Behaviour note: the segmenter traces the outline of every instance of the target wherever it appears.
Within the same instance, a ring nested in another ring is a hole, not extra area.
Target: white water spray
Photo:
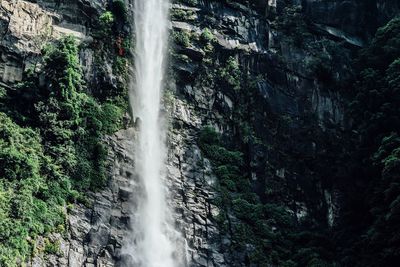
[[[160,113],[163,84],[165,54],[167,45],[168,7],[168,0],[135,0],[134,14],[136,39],[135,64],[135,75],[136,81],[129,95],[134,95],[134,114],[140,121],[135,155],[135,167],[143,188],[143,198],[139,201],[138,216],[134,228],[141,235],[136,237],[134,250],[135,266],[146,267],[177,267],[174,258],[175,249],[171,235],[171,228],[169,223],[170,213],[167,201],[164,183],[165,175],[165,168],[164,164],[166,156],[165,133]]]

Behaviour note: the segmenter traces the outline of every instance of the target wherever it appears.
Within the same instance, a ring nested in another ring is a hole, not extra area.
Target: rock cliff
[[[400,12],[398,1],[384,0],[369,1],[319,0],[287,1],[242,1],[176,0],[171,5],[171,38],[170,61],[164,101],[170,118],[168,144],[169,148],[167,181],[177,229],[181,231],[187,242],[189,266],[279,266],[271,263],[260,265],[251,261],[256,247],[248,242],[242,245],[233,235],[234,225],[242,222],[233,211],[224,211],[217,203],[220,187],[213,162],[206,157],[199,144],[199,134],[206,124],[212,126],[227,140],[228,147],[239,147],[244,156],[244,172],[261,203],[277,203],[301,225],[307,228],[306,218],[319,227],[329,229],[339,224],[346,183],[336,182],[345,179],[343,163],[336,157],[347,144],[346,137],[351,122],[346,115],[346,100],[338,88],[351,74],[351,55],[369,42],[376,30]],[[57,253],[48,256],[41,250],[29,261],[28,266],[129,266],[130,259],[122,249],[131,231],[131,221],[136,219],[129,208],[138,193],[134,185],[132,141],[135,135],[135,128],[128,123],[126,127],[104,140],[109,149],[109,181],[105,188],[97,192],[89,192],[87,203],[68,207],[67,234],[52,234],[47,238],[59,246]],[[96,53],[93,48],[93,24],[106,9],[109,1],[102,0],[90,1],[82,0],[52,1],[0,0],[0,68],[1,86],[12,87],[24,79],[25,72],[31,68],[40,68],[41,46],[69,33],[84,44],[79,54],[89,89],[105,85],[114,88],[122,80],[113,70],[109,58],[105,55],[103,66],[95,65]],[[240,68],[240,83],[222,77],[234,74]],[[223,229],[218,218],[226,212],[226,220],[229,230]],[[36,247],[43,247],[45,240],[39,236]],[[280,226],[273,224],[271,232],[277,233]]]

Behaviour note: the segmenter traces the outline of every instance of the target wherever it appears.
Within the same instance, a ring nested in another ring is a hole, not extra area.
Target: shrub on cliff
[[[344,224],[353,224],[351,229],[343,228],[345,238],[340,239],[338,243],[349,246],[354,251],[360,251],[359,255],[353,255],[350,250],[344,251],[344,264],[356,266],[397,266],[399,259],[400,230],[399,226],[400,218],[400,191],[398,185],[400,181],[400,151],[399,147],[400,111],[398,107],[400,102],[400,18],[395,18],[386,25],[378,30],[370,45],[361,50],[357,63],[357,77],[352,88],[352,101],[349,108],[354,122],[353,127],[353,157],[358,161],[353,163],[356,170],[362,171],[353,177],[355,185],[352,192],[363,192],[358,197],[360,202],[359,206],[364,208],[358,213],[364,216],[363,222],[351,217],[352,211],[343,216]],[[358,235],[353,235],[353,229],[357,229]]]
[[[64,167],[65,172],[73,177],[76,184],[82,190],[102,185],[105,181],[105,171],[104,167],[106,152],[101,143],[102,134],[109,134],[117,130],[122,116],[122,110],[110,102],[100,103],[86,93],[82,71],[79,64],[77,43],[73,37],[67,36],[55,45],[47,47],[44,52],[45,63],[44,72],[48,80],[48,87],[43,93],[42,100],[35,105],[45,146],[46,152],[55,157],[58,163]]]
[[[177,31],[173,32],[173,36],[172,36],[175,43],[184,47],[188,47],[191,45],[191,41],[190,39],[191,37],[189,32],[184,30],[180,30],[182,31]]]
[[[4,113],[0,113],[0,164],[1,168],[0,173],[0,266],[16,266],[32,253],[32,246],[35,236],[42,235],[54,230],[65,222],[65,215],[62,207],[65,197],[69,195],[70,185],[63,175],[58,175],[55,169],[59,168],[52,159],[46,156],[38,132],[28,128],[23,128],[17,125],[8,117]]]
[[[237,92],[241,89],[242,73],[240,69],[238,61],[233,57],[229,57],[225,63],[225,64],[220,67],[217,71],[217,77],[219,85],[223,88],[232,89]]]
[[[200,40],[205,44],[213,43],[215,41],[215,37],[213,33],[209,30],[211,29],[205,28],[202,32],[200,36]]]
[[[111,4],[111,10],[114,15],[119,22],[123,24],[127,19],[127,9],[125,5],[125,2],[121,0],[113,0]]]
[[[79,63],[77,43],[73,37],[69,36],[43,48],[44,60],[41,73],[45,79],[45,86],[40,86],[38,73],[32,72],[15,89],[6,88],[4,96],[1,107],[8,114],[0,113],[0,266],[20,266],[33,251],[36,237],[65,228],[65,216],[64,207],[67,202],[74,201],[82,195],[77,190],[84,192],[104,185],[107,179],[106,172],[106,162],[107,150],[102,142],[103,135],[115,132],[120,127],[122,109],[109,101],[101,103],[88,94],[83,79],[83,74]],[[26,101],[20,102],[21,95],[29,95]],[[20,126],[13,119],[24,125]]]

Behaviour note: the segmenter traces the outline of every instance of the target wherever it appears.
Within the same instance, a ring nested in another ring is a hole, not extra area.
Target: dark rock
[[[131,189],[127,187],[123,187],[119,188],[119,193],[118,195],[120,200],[124,201],[128,201],[132,197],[132,193],[133,193]]]
[[[379,26],[385,24],[399,13],[400,9],[399,1],[393,0],[378,0],[368,1],[346,0],[320,1],[321,0],[304,0],[302,3],[308,17],[317,23],[332,27],[332,31],[335,27],[338,31],[342,31],[349,35],[350,38],[361,39],[365,41],[371,38]]]
[[[201,50],[201,49],[194,47],[184,47],[186,48],[181,48],[179,52],[185,55],[186,55],[191,59],[200,63],[205,55],[204,51]]]
[[[134,260],[131,255],[125,254],[121,254],[120,257],[119,261],[117,262],[115,266],[118,267],[130,267],[134,266]]]

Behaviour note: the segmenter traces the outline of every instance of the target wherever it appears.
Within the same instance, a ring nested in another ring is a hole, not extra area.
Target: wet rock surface
[[[170,132],[170,145],[171,151],[168,162],[168,177],[167,182],[171,191],[171,205],[174,209],[177,228],[181,230],[187,242],[190,261],[190,266],[227,266],[224,254],[226,250],[221,242],[222,236],[221,236],[214,218],[219,214],[219,210],[213,202],[216,196],[215,183],[216,178],[212,173],[211,166],[207,159],[204,159],[199,148],[194,140],[196,132],[188,130]]]

